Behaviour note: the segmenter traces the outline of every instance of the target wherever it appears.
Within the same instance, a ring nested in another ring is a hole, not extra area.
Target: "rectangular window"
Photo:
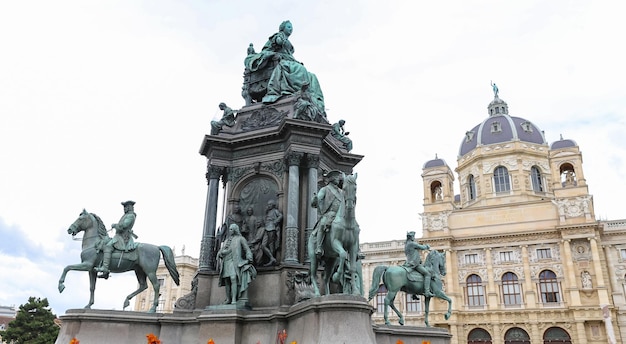
[[[406,293],[406,300],[407,312],[409,312],[418,313],[422,311],[421,302],[420,296],[417,296],[417,299],[413,299],[414,295]]]
[[[165,279],[163,278],[158,278],[158,283],[160,287],[163,287]]]
[[[536,250],[538,259],[548,259],[552,258],[551,255],[551,250],[548,248],[541,248],[543,249],[538,249]]]
[[[498,253],[500,256],[500,260],[503,262],[508,262],[513,261],[513,256],[512,251],[506,251]]]
[[[622,260],[626,260],[626,249],[620,249],[620,255]]]
[[[387,294],[387,292],[384,288],[379,289],[378,293],[376,295],[376,302],[377,312],[382,314],[384,311],[384,306],[385,298]],[[382,289],[383,291],[380,290]]]
[[[485,305],[485,301],[484,290],[482,285],[475,284],[469,285],[468,283],[467,290],[467,296],[468,306],[472,307],[483,306]]]
[[[478,255],[476,254],[466,254],[465,257],[465,263],[468,264],[477,264],[478,262]]]
[[[546,283],[540,283],[540,287],[541,297],[543,303],[556,303],[560,302],[559,290],[557,282],[548,282]]]
[[[522,303],[520,285],[516,283],[508,283],[502,285],[503,299],[505,305],[519,305]]]

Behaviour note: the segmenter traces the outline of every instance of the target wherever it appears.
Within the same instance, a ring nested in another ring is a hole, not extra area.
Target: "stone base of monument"
[[[422,343],[426,341],[432,344],[449,344],[451,336],[446,330],[435,328],[373,325],[370,317],[374,309],[362,297],[332,294],[300,302],[290,307],[275,309],[247,309],[239,307],[212,307],[208,309],[185,312],[152,314],[139,312],[78,309],[69,310],[61,319],[63,324],[55,344],[68,344],[73,337],[84,343],[92,344],[119,343],[146,343],[146,335],[151,333],[157,336],[163,344],[188,344],[207,343],[211,338],[217,344],[233,344],[252,343],[271,344],[278,343],[278,336],[283,330],[286,335],[285,343],[311,344],[332,343],[359,343],[396,344],[400,339],[405,343]]]

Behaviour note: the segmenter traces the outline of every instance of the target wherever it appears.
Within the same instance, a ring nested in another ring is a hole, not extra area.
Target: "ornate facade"
[[[574,141],[562,139],[548,145],[541,130],[529,120],[508,115],[508,105],[496,95],[488,108],[489,117],[464,135],[457,158],[458,194],[454,192],[455,175],[443,159],[436,158],[423,164],[424,210],[421,214],[423,237],[419,241],[445,253],[447,274],[444,278],[445,291],[453,300],[453,314],[450,320],[443,320],[447,302],[438,300],[431,305],[430,325],[448,328],[456,343],[622,343],[626,338],[626,221],[599,221],[595,218],[593,196],[589,194],[582,164],[582,154]],[[390,242],[364,243],[361,248],[366,257],[363,263],[363,274],[369,287],[373,268],[378,265],[398,265],[404,262],[404,239]],[[407,324],[423,325],[422,301],[398,296],[395,302],[405,315]],[[375,322],[382,323],[382,302],[385,292],[383,286],[372,303],[378,310],[373,317]]]
[[[176,265],[180,275],[180,286],[176,285],[170,276],[166,267],[161,258],[157,271],[157,276],[160,286],[160,291],[159,304],[157,310],[158,312],[171,313],[174,311],[175,303],[178,299],[191,292],[192,282],[198,270],[198,259],[184,254],[175,257]],[[154,296],[154,290],[149,282],[148,289],[142,292],[135,297],[134,311],[147,311],[151,306],[151,302]]]

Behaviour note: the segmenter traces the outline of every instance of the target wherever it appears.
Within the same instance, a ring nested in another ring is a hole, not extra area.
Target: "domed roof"
[[[489,104],[488,109],[489,117],[466,133],[459,150],[459,156],[463,156],[479,146],[488,145],[513,141],[522,141],[535,144],[547,144],[543,132],[533,123],[523,118],[510,116],[508,113],[508,104],[496,95],[493,101]]]
[[[576,147],[577,143],[573,140],[567,139],[563,139],[562,135],[559,141],[556,141],[551,144],[550,148],[551,150],[572,147]]]
[[[423,169],[442,166],[447,166],[445,160],[441,159],[438,158],[436,154],[435,159],[431,160],[428,161],[424,164]]]

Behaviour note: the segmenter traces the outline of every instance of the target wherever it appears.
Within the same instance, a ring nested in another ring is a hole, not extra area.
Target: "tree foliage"
[[[15,319],[8,324],[8,328],[2,335],[2,340],[9,343],[12,341],[16,344],[52,344],[55,342],[59,332],[59,328],[54,322],[56,317],[49,308],[49,303],[47,298],[42,299],[33,297],[29,297],[28,303],[21,305],[20,306]]]

